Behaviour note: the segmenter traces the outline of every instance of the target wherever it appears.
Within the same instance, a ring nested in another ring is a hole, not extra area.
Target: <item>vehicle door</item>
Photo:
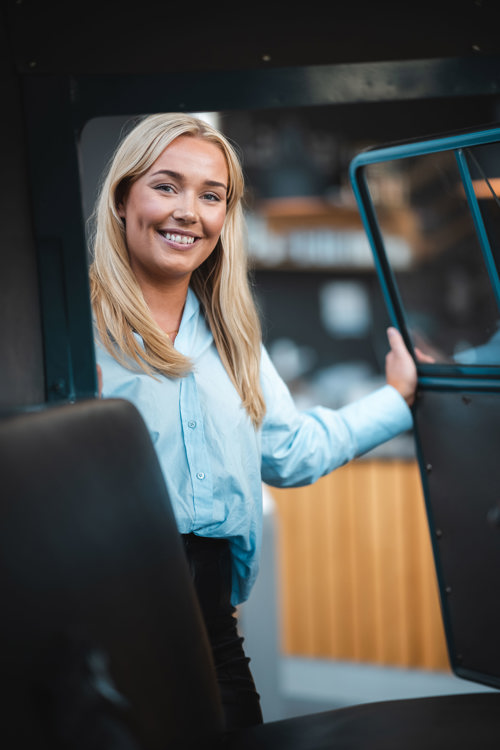
[[[415,441],[434,555],[446,637],[452,669],[458,676],[500,688],[500,279],[500,128],[490,128],[479,131],[432,137],[422,141],[394,144],[361,152],[351,163],[350,176],[392,323],[400,329],[416,361],[418,372],[418,395],[413,409]]]

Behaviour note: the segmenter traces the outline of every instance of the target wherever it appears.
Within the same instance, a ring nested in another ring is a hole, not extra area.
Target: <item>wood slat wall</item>
[[[449,670],[449,666],[425,510],[417,463],[411,460],[357,459],[309,487],[289,489],[269,488],[276,505],[283,652],[287,654],[436,670]]]

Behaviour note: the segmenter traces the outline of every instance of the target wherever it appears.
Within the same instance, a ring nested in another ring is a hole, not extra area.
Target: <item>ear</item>
[[[115,191],[114,198],[114,202],[118,216],[125,221],[126,209],[127,197],[127,193],[125,183],[123,179],[118,185]]]
[[[124,220],[125,218],[126,211],[125,202],[121,199],[120,202],[116,204],[116,209],[119,217]]]

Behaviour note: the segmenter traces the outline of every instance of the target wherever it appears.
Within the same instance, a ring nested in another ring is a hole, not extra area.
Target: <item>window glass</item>
[[[494,262],[496,283],[498,283],[498,270],[500,262],[500,143],[492,143],[464,149],[464,153],[472,181],[474,192],[485,228],[489,247]]]
[[[438,363],[489,365],[500,365],[499,311],[495,295],[496,269],[489,261],[488,248],[482,246],[467,197],[456,156],[451,150],[366,165],[365,174],[389,260],[401,299],[412,343]],[[500,236],[500,209],[491,197],[482,199],[484,216],[488,218],[488,231],[491,238]],[[399,248],[395,261],[388,252],[392,245]],[[473,184],[478,184],[479,173],[476,167]],[[496,249],[500,245],[495,238],[493,243]]]

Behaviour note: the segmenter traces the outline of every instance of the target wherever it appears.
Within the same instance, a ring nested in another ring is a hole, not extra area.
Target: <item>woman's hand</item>
[[[410,407],[414,403],[417,380],[417,371],[414,361],[409,352],[399,331],[393,327],[388,327],[387,333],[390,349],[386,356],[385,364],[386,378],[388,384],[393,386],[403,397]]]

